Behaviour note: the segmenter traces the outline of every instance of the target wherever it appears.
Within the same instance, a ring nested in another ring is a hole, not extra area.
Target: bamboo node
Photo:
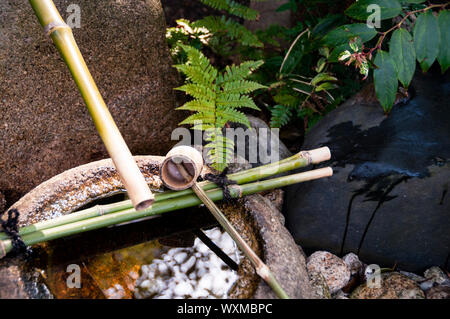
[[[70,26],[63,22],[55,21],[48,24],[44,27],[44,32],[49,38],[53,32],[59,29],[66,28],[67,28],[70,30],[71,30]]]
[[[102,205],[96,205],[96,209],[99,216],[103,216],[105,213],[105,211]]]
[[[311,165],[312,161],[312,157],[310,152],[308,151],[301,151],[299,155],[307,160],[307,165]]]
[[[238,186],[240,185],[233,184],[228,186],[229,189],[233,189],[237,190],[238,194],[239,194],[238,197],[238,198],[242,198],[243,196],[243,192],[242,187]]]

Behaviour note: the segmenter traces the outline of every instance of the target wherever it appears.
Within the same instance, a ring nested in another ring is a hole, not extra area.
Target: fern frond
[[[243,80],[249,76],[253,72],[265,63],[261,60],[257,61],[247,61],[242,63],[238,66],[234,65],[226,67],[225,72],[217,77],[216,83],[221,84],[227,82],[232,82],[236,81]]]
[[[184,91],[187,95],[188,94],[192,96],[196,99],[203,100],[215,100],[216,96],[216,93],[212,90],[213,86],[207,87],[202,85],[191,83],[189,83],[175,89],[180,91]]]
[[[204,56],[200,51],[192,47],[186,45],[180,44],[179,46],[185,51],[188,57],[188,63],[185,64],[175,65],[175,67],[186,75],[188,79],[194,83],[206,86],[210,85],[216,78],[218,71],[210,64],[209,59]]]
[[[229,82],[225,82],[222,89],[224,93],[231,94],[247,94],[259,89],[266,88],[268,88],[267,87],[258,83],[253,81],[243,80],[239,80],[237,81]]]
[[[237,94],[232,94],[220,93],[217,95],[217,99],[216,102],[218,106],[222,106],[236,108],[245,107],[257,110],[260,110],[258,106],[254,103],[253,99],[248,96]]]
[[[208,150],[207,155],[212,163],[212,167],[219,171],[223,171],[228,164],[231,160],[233,155],[234,149],[234,141],[223,136],[220,130],[216,129],[205,138],[209,143],[205,145],[206,149]]]
[[[215,108],[215,105],[213,101],[205,100],[194,99],[184,104],[183,106],[176,108],[176,110],[183,110],[201,112],[207,112],[209,111],[214,112]]]
[[[271,110],[271,117],[270,126],[273,128],[280,128],[285,125],[289,122],[292,116],[292,110],[288,107],[281,105],[275,105]]]
[[[216,118],[214,112],[199,112],[192,115],[191,115],[181,122],[180,121],[179,125],[190,124],[194,124],[198,125],[199,122],[206,124],[210,124],[215,123]]]
[[[232,0],[199,0],[204,4],[218,10],[224,10],[233,15],[243,18],[247,20],[256,20],[260,14],[255,10],[236,2]]]
[[[283,91],[273,96],[274,101],[279,104],[285,106],[292,107],[296,107],[300,105],[300,99],[294,92],[288,93],[290,92],[283,92]]]
[[[223,125],[228,122],[240,123],[245,125],[250,128],[250,124],[249,121],[247,117],[244,113],[238,111],[230,107],[224,107],[216,112],[216,115],[223,124]]]
[[[209,16],[197,21],[193,24],[198,28],[204,28],[208,30],[212,34],[225,34],[232,40],[238,40],[241,45],[253,47],[263,47],[263,44],[254,33],[241,24],[229,18],[214,16]]]

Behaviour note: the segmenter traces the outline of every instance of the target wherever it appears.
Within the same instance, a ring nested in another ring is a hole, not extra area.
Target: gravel
[[[141,274],[136,283],[136,288],[134,294],[137,299],[152,298],[158,299],[179,298],[197,299],[210,298],[227,298],[228,292],[238,278],[237,273],[232,270],[204,244],[197,237],[192,248],[174,248],[170,249],[159,258],[153,260],[151,264],[141,266]],[[227,254],[237,263],[240,261],[241,255],[234,242],[229,235],[218,228],[205,231],[205,232],[211,240]]]

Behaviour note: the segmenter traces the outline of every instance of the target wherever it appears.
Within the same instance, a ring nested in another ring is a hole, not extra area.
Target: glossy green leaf
[[[350,6],[345,12],[345,14],[354,19],[364,21],[368,19],[371,14],[375,13],[371,10],[369,10],[371,5],[377,5],[380,10],[380,19],[383,20],[392,18],[398,16],[401,12],[402,8],[400,4],[397,0],[359,0]]]
[[[420,64],[423,71],[425,72],[429,69],[436,59],[439,51],[440,35],[438,22],[436,17],[432,14],[431,10],[418,16],[414,29],[414,42],[416,54],[417,59]]]
[[[376,67],[374,71],[374,83],[375,87],[376,95],[379,101],[386,113],[390,111],[395,101],[398,86],[397,73],[396,67],[394,62],[390,56],[388,52],[380,51],[375,58],[374,63]]]
[[[377,35],[377,31],[373,28],[369,28],[366,24],[360,23],[353,24],[345,25],[339,27],[327,34],[324,38],[324,42],[326,45],[337,46],[348,43],[351,38],[359,37],[363,43],[371,40]]]
[[[440,31],[440,46],[439,53],[437,58],[441,66],[442,74],[449,68],[450,62],[450,12],[447,10],[442,10],[438,17],[438,23]]]
[[[425,2],[427,0],[402,0],[403,3],[407,3],[418,4]]]
[[[331,15],[324,18],[320,20],[314,28],[313,28],[311,33],[313,38],[319,38],[324,36],[337,26],[341,24],[345,17],[344,15],[338,14],[336,15]]]
[[[393,34],[391,38],[390,45],[390,55],[396,65],[397,71],[397,77],[404,87],[408,87],[411,81],[415,71],[416,65],[416,58],[414,46],[412,37],[408,31],[404,29],[397,29]]]

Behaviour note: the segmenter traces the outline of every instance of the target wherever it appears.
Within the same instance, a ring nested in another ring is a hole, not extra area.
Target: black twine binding
[[[8,217],[6,221],[2,218],[6,211],[0,214],[0,224],[4,232],[11,238],[12,246],[12,252],[17,253],[25,251],[28,251],[26,245],[19,234],[18,227],[19,211],[16,209],[10,209],[8,212]]]
[[[225,168],[222,173],[221,173],[217,175],[209,173],[204,176],[204,179],[214,183],[220,187],[223,191],[223,198],[227,203],[235,199],[231,196],[230,189],[226,186],[230,185],[234,185],[238,183],[237,182],[233,180],[228,179],[227,175],[228,169],[229,168]]]

